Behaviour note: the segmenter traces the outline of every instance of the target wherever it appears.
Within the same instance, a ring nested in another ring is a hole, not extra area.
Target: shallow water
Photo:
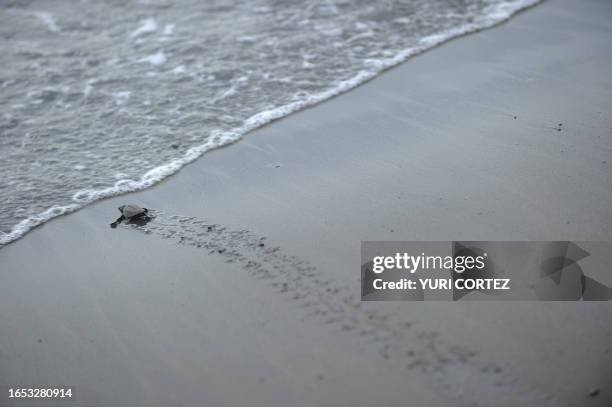
[[[539,0],[495,0],[313,1],[196,1],[59,1],[0,1],[0,208],[0,246],[14,240],[33,227],[53,217],[74,210],[97,199],[150,186],[212,148],[234,142],[251,129],[349,89],[413,55],[450,38],[495,24]]]

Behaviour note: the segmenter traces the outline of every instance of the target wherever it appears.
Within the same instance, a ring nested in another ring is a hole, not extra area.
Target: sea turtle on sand
[[[147,208],[143,208],[136,205],[130,205],[123,205],[118,208],[121,213],[121,215],[117,220],[110,224],[111,228],[116,228],[118,224],[124,220],[131,221],[140,220],[147,221],[152,220],[148,214],[149,210]]]

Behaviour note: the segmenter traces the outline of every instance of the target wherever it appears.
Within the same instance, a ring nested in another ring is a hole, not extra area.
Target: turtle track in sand
[[[481,359],[476,351],[450,343],[436,331],[418,329],[418,321],[407,321],[396,313],[376,309],[376,304],[369,304],[361,301],[357,293],[327,277],[311,263],[285,252],[281,247],[268,244],[265,237],[256,235],[247,230],[236,230],[198,218],[168,214],[158,211],[151,211],[152,221],[145,224],[126,223],[121,227],[159,236],[172,244],[183,245],[207,251],[209,255],[221,256],[227,262],[235,263],[252,278],[266,283],[286,299],[297,303],[304,311],[301,320],[312,320],[359,339],[362,347],[376,350],[384,359],[402,360],[407,370],[417,369],[434,377],[437,384],[443,388],[455,399],[469,405],[496,405],[500,392],[516,398],[516,394],[526,395],[520,405],[527,406],[544,406],[557,404],[551,395],[545,394],[518,380],[499,366]],[[483,388],[487,389],[487,397],[483,397]]]

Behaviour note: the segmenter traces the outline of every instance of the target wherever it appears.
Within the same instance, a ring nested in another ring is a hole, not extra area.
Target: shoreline
[[[209,152],[221,148],[229,146],[239,141],[253,131],[308,108],[314,107],[333,98],[344,94],[374,79],[385,72],[414,57],[454,40],[503,24],[521,13],[541,4],[543,0],[522,0],[523,3],[510,8],[497,6],[493,13],[490,12],[483,17],[485,21],[466,25],[446,32],[435,34],[421,40],[424,44],[403,50],[395,56],[386,60],[377,60],[375,70],[362,70],[350,79],[343,80],[333,87],[319,94],[311,95],[308,99],[277,107],[272,110],[262,111],[248,118],[241,127],[221,132],[215,138],[211,135],[204,143],[190,148],[183,156],[149,170],[141,176],[140,180],[124,179],[117,181],[114,186],[98,190],[83,189],[75,192],[71,204],[50,207],[42,212],[24,219],[14,226],[8,233],[0,235],[0,248],[24,236],[31,230],[59,216],[68,215],[98,201],[144,190],[158,184]],[[490,14],[502,14],[489,22]]]
[[[98,201],[68,216],[57,217],[1,249],[0,322],[4,333],[0,343],[0,386],[73,385],[80,404],[167,405],[186,404],[270,406],[293,405],[406,405],[471,405],[522,406],[608,405],[612,399],[610,383],[612,320],[609,303],[359,303],[359,242],[365,240],[611,240],[612,164],[612,79],[607,71],[612,61],[611,5],[603,0],[546,2],[497,27],[451,41],[415,57],[351,91],[258,129],[230,147],[214,150],[147,190]],[[129,201],[160,213],[149,234],[126,228],[109,229],[120,205]]]

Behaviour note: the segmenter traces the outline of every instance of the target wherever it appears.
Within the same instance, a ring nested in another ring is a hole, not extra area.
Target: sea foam
[[[296,38],[309,34],[323,36],[304,39],[303,47],[316,47],[306,50],[280,49],[284,39],[273,32],[252,32],[263,26],[260,21],[230,26],[242,34],[231,37],[245,40],[231,40],[241,48],[232,49],[228,42],[216,45],[219,36],[212,30],[208,45],[193,40],[187,12],[178,10],[166,20],[180,22],[181,32],[164,29],[163,35],[186,36],[174,39],[178,45],[169,50],[177,61],[175,69],[151,77],[128,61],[138,60],[159,67],[169,62],[165,51],[141,45],[142,50],[130,50],[131,44],[107,44],[113,48],[98,58],[115,61],[111,71],[94,59],[87,63],[98,76],[87,79],[82,104],[75,104],[69,91],[59,93],[50,99],[25,100],[25,106],[43,103],[36,110],[47,109],[50,116],[33,117],[24,107],[24,117],[12,117],[11,121],[27,127],[20,132],[39,134],[39,127],[59,114],[69,126],[58,133],[55,145],[71,146],[57,151],[47,143],[36,147],[43,166],[30,165],[25,173],[9,173],[8,192],[3,206],[19,213],[29,205],[30,191],[39,191],[35,208],[42,209],[22,219],[7,232],[0,232],[0,246],[15,240],[31,229],[55,217],[69,213],[99,199],[144,189],[173,174],[208,151],[236,142],[249,132],[268,123],[347,91],[413,56],[453,38],[498,24],[524,8],[537,4],[541,0],[517,0],[513,1],[494,1],[479,12],[454,20],[431,21],[435,28],[424,32],[412,32],[409,23],[415,16],[394,15],[393,27],[385,19],[365,21],[364,15],[378,16],[383,12],[370,5],[348,17],[338,11],[338,30],[325,29],[319,34],[314,33],[310,24],[319,18],[330,18],[331,9],[309,9],[310,15],[299,16],[297,25],[280,13],[265,7],[246,5],[247,10],[233,10],[227,22],[246,18],[279,19],[280,23],[297,29]],[[133,38],[157,32],[157,23],[153,18],[143,20],[129,36]],[[54,189],[43,182],[47,171],[56,171],[59,178],[65,179]],[[12,216],[8,211],[0,220],[5,229]],[[22,89],[16,89],[14,103],[21,103]],[[69,193],[65,199],[56,193],[63,185]],[[72,128],[87,132],[91,138],[84,139],[81,133],[70,133]],[[322,38],[334,38],[331,51]],[[70,123],[82,117],[86,121],[76,127]],[[68,111],[62,106],[58,101],[72,103]],[[8,98],[12,101],[10,92],[15,82],[6,87]],[[286,10],[288,16],[294,16],[297,10]],[[17,137],[10,128],[6,137]],[[194,2],[194,10],[200,11],[200,3]],[[72,77],[66,76],[65,83],[72,84]],[[97,117],[94,127],[88,117]],[[340,53],[346,60],[334,60]],[[385,43],[394,38],[397,44]],[[206,29],[198,25],[191,30]],[[40,43],[47,48],[46,38]],[[38,137],[32,137],[30,142],[35,143]]]

